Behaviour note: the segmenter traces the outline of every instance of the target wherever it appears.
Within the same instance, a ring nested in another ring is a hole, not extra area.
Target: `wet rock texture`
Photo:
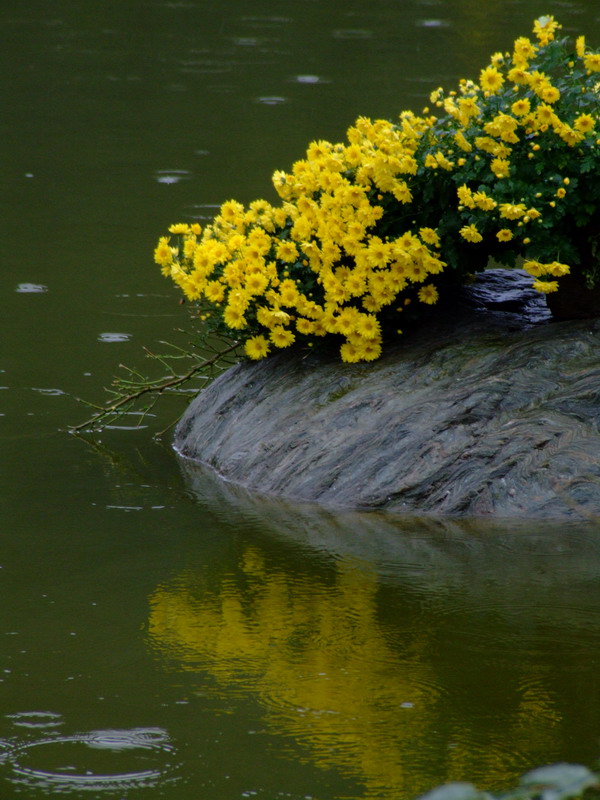
[[[552,323],[542,298],[530,288],[530,279],[518,271],[490,270],[459,299],[442,321],[435,321],[389,348],[378,362],[345,366],[337,357],[284,352],[255,364],[242,363],[224,373],[194,399],[177,427],[174,444],[180,455],[210,466],[225,479],[261,492],[349,508],[382,509],[414,514],[600,520],[600,319]]]

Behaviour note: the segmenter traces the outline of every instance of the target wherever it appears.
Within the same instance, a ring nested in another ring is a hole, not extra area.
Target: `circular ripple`
[[[56,728],[64,724],[64,720],[60,714],[48,711],[31,711],[27,712],[19,712],[5,715],[12,723],[16,727],[26,728],[35,730]]]
[[[175,765],[167,759],[174,751],[165,732],[160,729],[133,729],[97,731],[69,736],[48,738],[15,746],[8,758],[12,767],[12,781],[29,787],[58,792],[70,792],[80,790],[112,791],[154,786],[168,778]]]
[[[13,751],[13,746],[11,742],[7,740],[0,739],[0,764],[3,764],[9,761]]]

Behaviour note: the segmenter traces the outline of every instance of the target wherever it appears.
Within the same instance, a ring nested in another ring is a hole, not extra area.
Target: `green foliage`
[[[517,788],[501,795],[499,800],[572,800],[591,793],[596,797],[600,787],[598,775],[581,765],[560,763],[534,769],[522,777]],[[473,784],[456,782],[441,786],[422,796],[419,800],[496,800],[495,796],[487,792],[479,791]]]
[[[435,201],[436,191],[422,192],[428,203],[429,225],[439,214],[444,241],[444,256],[451,267],[460,270],[464,250],[456,245],[446,248],[447,239],[462,235],[478,241],[482,262],[489,255],[510,267],[520,255],[526,259],[526,268],[538,279],[536,287],[546,291],[557,288],[553,279],[566,273],[566,266],[580,269],[593,285],[596,266],[592,238],[600,223],[600,142],[596,128],[600,95],[597,54],[588,53],[582,36],[573,47],[567,39],[554,39],[557,23],[547,16],[544,28],[538,24],[538,45],[521,36],[515,43],[513,53],[495,53],[489,66],[481,71],[479,84],[462,80],[458,92],[445,93],[440,89],[432,93],[431,102],[448,113],[436,121],[423,139],[416,158],[424,165],[419,173],[427,180],[426,164],[434,168],[437,158],[441,181],[460,192],[458,212],[462,226]],[[445,191],[445,202],[451,192]]]

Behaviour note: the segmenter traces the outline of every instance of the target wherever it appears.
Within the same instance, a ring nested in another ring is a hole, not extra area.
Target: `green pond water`
[[[173,398],[135,430],[136,417],[87,442],[64,431],[86,415],[73,396],[99,401],[118,364],[141,365],[144,344],[157,349],[188,321],[177,294],[151,262],[154,243],[172,221],[205,220],[224,199],[274,198],[269,175],[299,159],[312,138],[341,139],[356,116],[392,117],[405,107],[421,111],[431,89],[477,75],[489,55],[529,32],[534,16],[552,12],[572,31],[600,44],[600,11],[597,2],[442,0],[100,0],[7,0],[0,8],[3,102],[1,119],[3,256],[0,354],[1,530],[0,559],[0,798],[136,798],[180,800],[410,798],[448,780],[469,780],[494,792],[507,788],[530,767],[562,760],[594,764],[600,755],[600,525],[504,525],[408,520],[300,506],[253,496],[179,464],[166,436],[158,443],[151,436],[182,412],[183,398]]]

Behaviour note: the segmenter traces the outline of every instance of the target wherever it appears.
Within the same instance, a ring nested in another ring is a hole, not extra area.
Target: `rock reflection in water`
[[[301,744],[311,761],[363,781],[369,797],[413,796],[439,781],[469,779],[486,788],[505,788],[531,766],[563,756],[568,738],[563,712],[570,674],[589,642],[594,603],[589,587],[600,575],[599,549],[591,527],[556,528],[403,519],[374,514],[337,513],[318,507],[269,500],[224,483],[196,465],[184,464],[190,487],[210,511],[240,528],[240,553],[236,569],[217,574],[184,573],[153,592],[148,629],[149,644],[169,669],[198,672],[199,688],[209,674],[224,692],[248,692],[262,703],[270,731]],[[304,545],[289,559],[273,558],[272,538]],[[574,678],[585,681],[580,663]]]

